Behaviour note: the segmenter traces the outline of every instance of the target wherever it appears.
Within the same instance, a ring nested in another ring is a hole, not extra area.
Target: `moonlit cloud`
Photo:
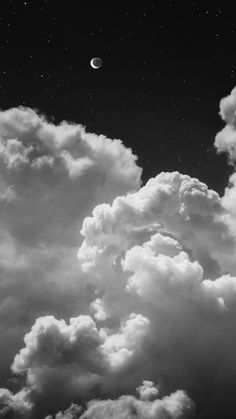
[[[136,164],[136,157],[121,142],[86,132],[84,127],[66,122],[56,125],[31,109],[19,108],[0,113],[0,154],[1,164],[0,205],[1,209],[0,252],[0,311],[2,388],[0,392],[0,416],[5,417],[39,419],[111,419],[180,419],[198,417],[205,419],[227,417],[236,409],[234,390],[236,379],[235,355],[236,351],[235,319],[236,311],[236,211],[235,200],[236,180],[234,172],[222,198],[199,180],[178,172],[162,172],[141,187],[140,180],[141,171]],[[227,124],[224,132],[217,135],[215,145],[219,152],[227,152],[233,163],[234,159],[231,134],[235,129],[236,89],[220,103],[220,114]]]
[[[0,417],[7,417],[28,418],[30,414],[32,406],[30,402],[27,398],[27,392],[24,388],[18,393],[14,395],[8,390],[6,389],[1,389],[0,387]]]
[[[222,99],[220,103],[220,114],[222,118],[226,123],[225,127],[216,135],[215,142],[214,144],[218,153],[224,152],[228,155],[229,163],[234,167],[234,171],[229,178],[229,183],[225,190],[225,194],[222,198],[222,206],[226,209],[228,214],[226,220],[231,230],[235,235],[236,229],[236,175],[235,171],[236,151],[236,87],[234,87],[230,94]]]
[[[234,88],[229,95],[223,98],[220,102],[220,114],[222,118],[226,123],[226,126],[216,135],[214,144],[216,148],[218,153],[226,152],[228,156],[230,163],[234,163],[236,159],[236,88]]]
[[[158,396],[159,392],[157,388],[152,381],[148,381],[144,380],[142,385],[137,388],[137,392],[139,393],[141,399],[144,400],[150,400],[154,398],[154,399]]]
[[[88,406],[88,408],[85,414],[80,417],[83,419],[90,419],[94,418],[99,419],[109,419],[112,417],[116,419],[160,419],[164,418],[168,419],[189,418],[194,418],[194,410],[192,401],[181,391],[177,391],[169,396],[165,397],[161,400],[157,399],[153,401],[147,401],[139,400],[132,396],[122,396],[116,400],[99,401],[91,402]]]
[[[208,190],[207,186],[196,179],[192,179],[188,176],[175,173],[161,173],[155,178],[149,180],[138,192],[121,197],[116,198],[111,206],[107,204],[103,204],[96,207],[93,212],[93,216],[85,218],[81,232],[85,239],[78,253],[84,271],[97,264],[104,253],[106,259],[108,253],[110,258],[115,257],[117,250],[121,245],[123,252],[133,239],[135,244],[138,233],[137,228],[145,228],[151,238],[153,228],[150,232],[150,227],[160,229],[160,227],[180,241],[182,245],[189,249],[208,272],[209,275],[217,275],[223,270],[227,269],[224,254],[231,254],[232,262],[234,259],[235,241],[225,222],[226,212],[221,203],[219,195],[212,190]]]
[[[161,399],[157,399],[154,390],[155,388],[152,382],[144,382],[144,385],[140,387],[149,388],[150,399],[147,397],[140,399],[134,396],[122,396],[114,400],[94,400],[89,402],[86,411],[83,415],[82,410],[78,405],[73,404],[66,411],[57,413],[54,419],[74,419],[78,418],[85,419],[154,419],[168,419],[193,418],[195,411],[194,405],[190,398],[182,391],[178,391]],[[51,415],[44,419],[53,419]],[[155,400],[151,401],[153,395]],[[154,391],[151,393],[151,388]],[[139,388],[136,389],[140,392]]]
[[[136,157],[118,140],[110,140],[104,136],[87,133],[83,126],[64,122],[56,125],[29,108],[16,108],[0,112],[0,230],[0,327],[1,335],[0,350],[1,354],[0,365],[1,385],[9,374],[9,368],[16,351],[20,348],[23,337],[38,316],[51,314],[68,319],[87,310],[88,303],[91,299],[91,292],[86,285],[76,256],[77,248],[81,240],[79,232],[84,218],[92,209],[97,202],[110,201],[117,195],[132,190],[137,190],[140,184],[141,169],[136,165]]]

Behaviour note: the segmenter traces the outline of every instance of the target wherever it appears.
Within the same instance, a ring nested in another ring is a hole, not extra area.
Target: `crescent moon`
[[[96,69],[97,68],[94,64],[94,62],[92,58],[90,62],[91,67]]]
[[[92,68],[96,69],[100,68],[102,64],[102,60],[100,58],[96,57],[95,57],[91,59],[90,64]]]

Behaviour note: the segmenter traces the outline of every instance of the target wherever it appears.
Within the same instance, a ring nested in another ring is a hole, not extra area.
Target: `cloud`
[[[136,156],[118,140],[111,140],[103,135],[87,133],[83,126],[66,122],[56,125],[32,109],[20,107],[0,112],[0,271],[0,325],[1,337],[0,350],[1,354],[0,367],[1,385],[9,374],[9,368],[15,354],[20,349],[23,337],[37,317],[50,314],[68,319],[85,312],[92,297],[92,291],[86,284],[76,256],[77,248],[81,240],[79,232],[84,218],[98,202],[110,202],[116,195],[139,189],[141,170],[136,163]]]
[[[25,345],[15,357],[12,366],[12,372],[25,381],[28,394],[31,401],[38,398],[36,410],[41,413],[45,402],[49,411],[70,403],[71,398],[76,401],[88,400],[96,395],[116,393],[116,375],[126,371],[126,367],[138,351],[144,337],[148,332],[149,321],[143,316],[132,313],[115,334],[107,328],[98,329],[93,319],[87,315],[81,315],[76,318],[71,318],[69,324],[62,320],[58,320],[53,316],[46,316],[37,319],[30,332],[25,335],[24,339]],[[106,390],[110,387],[110,392]]]
[[[235,323],[236,307],[236,247],[235,172],[231,177],[223,198],[196,178],[176,172],[162,172],[141,187],[140,182],[141,171],[136,164],[136,157],[121,142],[86,132],[83,126],[64,122],[57,126],[31,109],[19,108],[0,113],[0,157],[1,161],[0,238],[0,312],[2,389],[0,393],[2,417],[27,417],[31,419],[118,418],[147,419],[200,417],[204,419],[230,417],[236,408],[234,390],[236,379],[235,355],[236,351]],[[231,130],[235,129],[236,92],[232,91],[230,96],[221,101],[221,115]],[[234,157],[228,143],[215,141],[217,149],[228,153],[232,162]],[[8,371],[10,364],[12,375]]]
[[[55,415],[55,419],[75,419],[79,418],[84,419],[111,419],[164,419],[193,418],[195,411],[194,404],[190,398],[182,391],[178,391],[161,399],[157,399],[156,396],[155,388],[152,382],[144,381],[143,386],[141,386],[137,389],[139,393],[143,393],[146,389],[146,393],[145,397],[140,399],[134,396],[126,395],[113,400],[95,400],[91,401],[87,404],[87,408],[83,414],[82,409],[79,405],[72,404],[69,409],[63,412],[59,412]],[[147,396],[147,388],[149,391],[150,399]],[[52,415],[44,419],[53,419]],[[153,396],[155,400],[149,401]]]
[[[134,291],[148,301],[153,301],[154,304],[158,302],[162,289],[168,294],[171,290],[172,287],[177,286],[180,292],[187,287],[192,287],[199,282],[202,281],[203,275],[203,270],[201,266],[197,261],[191,262],[188,256],[185,252],[180,252],[177,256],[171,257],[161,254],[157,256],[153,254],[151,250],[147,247],[140,247],[136,246],[126,252],[125,258],[122,262],[123,269],[126,271],[131,271],[135,274],[129,277],[127,287],[128,291]]]
[[[55,404],[55,396],[56,392],[61,402],[56,401],[58,407],[59,402],[63,405],[69,402],[72,396],[75,400],[89,400],[93,394],[102,394],[104,388],[110,387],[111,392],[116,391],[116,383],[111,384],[113,377],[125,370],[126,366],[138,350],[141,343],[148,330],[149,322],[144,316],[132,313],[126,321],[124,321],[117,333],[113,333],[107,328],[98,329],[93,319],[89,316],[81,315],[76,318],[71,318],[69,324],[52,316],[46,316],[37,319],[30,332],[24,336],[25,347],[15,356],[12,366],[13,373],[26,377],[27,388],[33,398],[35,392],[46,397],[48,406],[52,408]]]
[[[146,235],[152,236],[153,229],[165,231],[172,235],[185,247],[191,250],[192,254],[204,267],[208,275],[216,276],[227,269],[228,255],[231,255],[232,269],[236,242],[225,221],[226,211],[222,205],[219,195],[197,179],[193,179],[186,175],[182,175],[177,172],[169,173],[162,172],[155,178],[151,179],[137,192],[116,198],[112,205],[106,204],[98,205],[93,211],[93,216],[85,218],[81,232],[85,239],[78,253],[79,259],[85,272],[93,266],[96,266],[105,254],[104,260],[100,263],[104,266],[108,253],[110,259],[115,260],[117,250],[125,250],[132,242],[136,244],[138,239],[144,239],[140,234],[140,228],[146,229]]]
[[[128,382],[136,383],[144,377],[154,381],[159,380],[162,391],[173,391],[183,387],[198,404],[204,417],[221,405],[230,409],[234,403],[230,390],[236,378],[236,371],[232,366],[236,340],[232,339],[231,329],[234,323],[236,303],[235,286],[235,237],[227,221],[228,214],[218,194],[196,179],[175,172],[160,174],[149,182],[137,192],[116,198],[112,204],[97,205],[92,216],[85,219],[81,230],[84,240],[79,250],[78,255],[83,270],[87,273],[89,280],[97,287],[98,296],[91,308],[98,321],[117,324],[132,310],[148,319],[149,325],[142,343],[138,351],[133,353],[130,362],[128,379],[122,375],[122,384],[128,386]],[[226,269],[232,274],[223,274]],[[228,396],[224,395],[226,385]]]
[[[111,140],[102,135],[98,136],[94,134],[87,133],[82,126],[63,122],[57,126],[49,122],[32,110],[27,108],[16,108],[0,112],[0,156],[2,163],[1,175],[16,193],[16,199],[13,208],[9,207],[5,218],[11,218],[12,223],[11,232],[15,236],[25,242],[46,242],[66,238],[71,242],[75,238],[74,229],[78,224],[78,220],[86,214],[97,200],[109,200],[118,194],[139,188],[141,171],[135,163],[136,158],[129,149],[125,148],[120,140]],[[13,209],[15,214],[17,208],[18,218],[12,216]],[[23,217],[27,216],[27,224]],[[34,227],[37,219],[37,229]]]
[[[155,385],[154,387],[154,383],[151,381],[144,380],[142,385],[137,388],[137,392],[138,392],[141,399],[144,400],[149,400],[157,398],[157,397],[159,393],[158,389]]]
[[[183,388],[198,406],[204,418],[222,406],[227,412],[235,403],[230,391],[236,378],[236,369],[233,364],[236,342],[232,335],[236,309],[236,281],[234,275],[224,274],[212,279],[205,275],[208,268],[206,261],[216,255],[233,252],[234,238],[224,220],[225,212],[222,208],[218,195],[196,180],[177,173],[171,174],[160,174],[137,192],[116,198],[112,204],[99,205],[94,209],[92,217],[85,219],[82,230],[85,240],[78,252],[86,280],[95,287],[94,302],[89,306],[94,317],[78,317],[71,320],[69,325],[52,317],[42,317],[37,319],[31,331],[25,338],[25,347],[16,355],[12,368],[17,375],[25,372],[28,391],[40,392],[46,397],[49,410],[55,410],[55,382],[60,383],[56,391],[62,407],[67,403],[85,401],[95,397],[103,400],[107,397],[116,398],[123,394],[132,395],[139,383],[145,380],[144,387],[139,388],[143,406],[145,395],[149,393],[148,382],[157,382],[161,397]],[[120,406],[125,409],[119,399],[119,403],[107,402],[99,415],[111,414],[113,408],[117,416]],[[202,262],[200,249],[203,244],[206,254]],[[81,330],[72,341],[71,336],[74,329]],[[99,413],[104,403],[99,403],[96,408]],[[84,359],[81,347],[87,349]],[[82,325],[85,321],[86,327],[84,334]],[[222,264],[223,257],[216,262]],[[149,414],[145,409],[144,417]]]
[[[108,368],[108,361],[102,347],[104,339],[90,316],[80,315],[79,317],[71,319],[69,325],[63,320],[58,320],[51,316],[47,316],[38,318],[28,334],[24,338],[25,346],[15,357],[12,367],[12,371],[17,374],[22,376],[26,375],[27,388],[31,393],[31,399],[33,399],[35,393],[41,395],[41,399],[38,404],[37,410],[41,411],[41,406],[46,403],[50,408],[63,406],[70,402],[71,397],[77,400],[91,396],[93,390],[99,383],[102,377]]]
[[[126,321],[122,323],[120,329],[118,333],[107,334],[106,330],[102,329],[105,336],[105,340],[103,346],[104,350],[107,355],[110,362],[111,368],[116,370],[126,365],[126,361],[129,361],[139,349],[140,344],[145,336],[146,336],[149,328],[149,321],[147,318],[140,314],[131,313]]]
[[[90,402],[87,411],[80,417],[83,419],[110,419],[111,417],[115,419],[176,419],[193,418],[194,414],[193,403],[185,393],[181,391],[177,391],[169,396],[165,397],[161,400],[157,399],[151,402],[147,401],[139,400],[132,396],[122,396],[117,400],[98,401]]]
[[[226,153],[228,157],[229,162],[235,171],[229,176],[229,183],[225,189],[225,193],[221,200],[222,206],[226,209],[227,213],[225,220],[233,234],[235,235],[236,231],[236,206],[235,202],[236,190],[236,175],[235,170],[236,152],[236,88],[234,87],[229,95],[223,98],[220,102],[220,114],[222,118],[226,123],[225,127],[216,135],[214,144],[218,153]]]
[[[14,372],[19,373],[29,371],[28,382],[32,380],[32,384],[38,386],[37,377],[37,369],[41,366],[47,366],[50,368],[60,365],[73,365],[83,371],[90,372],[102,371],[105,367],[105,362],[102,353],[98,350],[103,341],[97,330],[95,323],[90,316],[84,316],[82,315],[77,318],[72,318],[68,326],[64,320],[57,320],[52,316],[47,316],[37,319],[31,330],[24,338],[25,346],[14,359],[12,368]],[[34,369],[36,372],[34,375]]]
[[[226,121],[226,126],[216,135],[214,144],[216,148],[218,153],[226,152],[228,154],[230,161],[234,161],[236,157],[236,125],[236,88],[234,88],[229,95],[221,99],[220,104],[220,115],[225,123]]]
[[[55,419],[77,419],[80,417],[81,417],[82,412],[82,408],[79,406],[73,403],[72,403],[70,407],[63,412],[59,412],[55,415]],[[53,419],[53,416],[49,415],[51,416],[48,416],[44,419]]]
[[[14,395],[7,389],[3,388],[0,388],[0,417],[5,417],[10,418],[8,417],[19,418],[28,418],[29,416],[31,411],[32,405],[28,399],[27,401],[27,390],[24,389]]]

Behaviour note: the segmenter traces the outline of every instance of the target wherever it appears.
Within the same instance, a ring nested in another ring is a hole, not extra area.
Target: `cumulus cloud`
[[[111,383],[116,377],[117,373],[125,372],[126,367],[138,351],[144,337],[148,331],[149,321],[143,316],[132,313],[116,333],[112,332],[107,328],[98,329],[93,319],[89,316],[81,315],[76,318],[71,318],[69,324],[52,316],[46,316],[37,319],[30,332],[26,334],[24,338],[25,346],[15,357],[12,367],[12,371],[19,376],[25,377],[28,391],[33,399],[35,394],[41,394],[42,399],[47,398],[47,407],[52,409],[61,405],[63,406],[71,400],[87,400],[97,394],[109,394],[109,385],[111,393],[117,390],[115,382]],[[41,409],[42,400],[38,405],[38,409]],[[60,401],[54,397],[58,395]]]
[[[142,395],[146,391],[145,397],[140,399],[134,396],[127,395],[111,400],[92,400],[87,404],[87,408],[83,414],[80,406],[73,404],[68,409],[63,412],[58,412],[55,417],[55,419],[75,419],[79,418],[84,419],[137,419],[176,419],[193,418],[195,411],[194,403],[192,401],[183,391],[177,391],[169,396],[163,397],[161,400],[156,398],[157,394],[154,386],[152,382],[144,381],[143,386],[140,386],[137,390]],[[147,389],[149,389],[149,395],[156,400],[150,401],[148,396]],[[53,419],[52,415],[44,419]]]
[[[52,369],[59,364],[71,365],[87,372],[93,371],[94,372],[102,370],[106,367],[103,355],[99,350],[103,340],[98,332],[95,324],[91,317],[82,315],[77,318],[72,318],[68,326],[64,320],[57,320],[52,316],[47,316],[37,319],[31,330],[24,338],[25,346],[15,358],[12,367],[13,371],[17,373],[28,371],[29,373],[28,381],[34,385],[39,386],[36,376],[40,366],[47,366]]]
[[[30,414],[32,406],[31,402],[27,399],[28,393],[27,395],[27,390],[24,389],[20,391],[20,392],[13,395],[9,390],[4,388],[0,388],[0,417],[15,418],[28,418]]]
[[[89,403],[88,410],[80,417],[83,419],[109,419],[112,417],[116,419],[172,419],[189,418],[194,417],[193,403],[186,394],[181,391],[178,391],[160,400],[158,399],[152,402],[148,401],[138,400],[132,396],[122,396],[117,400],[112,400],[93,402]]]
[[[68,319],[86,311],[91,298],[91,289],[86,286],[76,255],[77,248],[81,240],[79,232],[84,218],[98,202],[110,201],[117,195],[132,190],[137,190],[140,184],[141,169],[136,165],[136,156],[118,140],[112,140],[102,135],[88,134],[83,126],[66,122],[57,125],[31,109],[22,107],[0,112],[0,268],[0,327],[1,335],[0,350],[1,354],[0,367],[1,382],[3,386],[16,350],[20,349],[22,338],[38,316],[51,314]]]
[[[234,88],[229,95],[221,99],[220,104],[220,115],[225,123],[226,121],[226,125],[216,136],[214,144],[216,148],[218,153],[226,152],[228,154],[230,161],[235,161],[236,157],[236,88]]]
[[[236,206],[235,202],[236,192],[236,176],[235,172],[236,150],[236,87],[234,87],[229,95],[223,98],[220,102],[220,114],[223,120],[226,124],[224,128],[216,135],[214,144],[218,153],[224,152],[228,155],[229,163],[234,167],[234,171],[229,178],[229,183],[225,190],[225,194],[222,198],[222,205],[227,211],[226,223],[228,224],[230,229],[236,234]]]
[[[82,408],[74,403],[72,403],[70,407],[63,412],[59,412],[55,415],[55,419],[77,419],[80,417],[81,417],[82,412]],[[53,419],[53,417],[51,414],[44,419]]]
[[[236,343],[231,333],[234,322],[236,304],[235,295],[235,236],[227,221],[228,214],[218,194],[196,179],[176,173],[160,173],[137,192],[116,198],[112,204],[99,205],[94,209],[92,217],[85,218],[81,232],[85,239],[79,250],[78,255],[82,268],[89,276],[89,280],[97,286],[99,296],[91,307],[98,321],[112,321],[117,323],[132,310],[146,317],[149,321],[148,331],[139,350],[130,358],[129,380],[136,384],[144,376],[156,381],[158,376],[163,391],[184,388],[198,404],[204,417],[219,404],[232,407],[233,399],[229,390],[236,378],[236,371],[228,359],[232,359]],[[222,401],[222,393],[225,397],[226,374],[228,378],[227,388],[228,396]],[[223,274],[226,269],[231,275]],[[123,383],[127,381],[122,375]]]
[[[99,205],[94,209],[92,217],[85,218],[81,232],[85,239],[79,251],[78,255],[84,271],[88,270],[93,266],[97,266],[103,255],[111,259],[116,257],[117,249],[125,250],[132,242],[136,244],[140,236],[139,228],[145,228],[150,238],[154,228],[165,230],[174,236],[182,245],[191,250],[194,257],[208,270],[207,275],[217,276],[222,271],[227,270],[228,255],[231,255],[232,265],[234,261],[235,240],[225,222],[226,211],[223,207],[219,196],[215,191],[209,190],[205,184],[186,175],[182,175],[177,172],[169,173],[162,172],[155,178],[149,180],[138,192],[121,197],[116,198],[112,205],[106,204]],[[227,254],[227,262],[223,256]]]
[[[85,219],[82,230],[85,240],[78,253],[87,279],[96,288],[95,299],[90,306],[91,314],[95,314],[95,320],[88,316],[71,319],[70,325],[51,317],[39,318],[25,338],[25,347],[16,355],[12,368],[15,373],[25,373],[29,390],[47,394],[47,403],[53,410],[55,395],[54,382],[59,383],[60,401],[70,401],[89,400],[93,395],[116,397],[122,394],[133,394],[140,381],[147,379],[139,390],[143,405],[147,396],[158,392],[147,384],[152,381],[159,381],[158,389],[163,396],[183,388],[200,408],[204,418],[217,406],[231,407],[235,400],[229,395],[223,402],[221,396],[236,380],[236,369],[232,364],[236,347],[236,340],[232,335],[236,309],[236,278],[228,274],[213,279],[206,276],[203,264],[197,259],[200,242],[199,231],[203,235],[206,253],[204,261],[219,252],[224,253],[234,245],[233,237],[224,221],[224,215],[218,195],[199,182],[177,173],[171,174],[162,174],[135,193],[116,198],[112,204],[100,205],[93,211],[93,217]],[[117,404],[109,403],[108,415],[114,410],[117,416],[121,401]],[[96,246],[96,252],[90,251],[89,245]],[[192,204],[198,195],[198,207]],[[198,223],[198,230],[195,235],[196,219]],[[104,402],[96,407],[98,412]],[[86,334],[82,325],[86,322]],[[84,347],[87,355],[82,356]],[[76,339],[70,339],[75,332]],[[104,416],[107,410],[100,410]],[[144,417],[150,413],[144,410]],[[173,205],[169,209],[169,199]]]
[[[129,149],[125,148],[119,140],[111,140],[102,135],[98,136],[94,134],[87,133],[82,126],[63,122],[57,126],[48,122],[40,115],[28,108],[18,108],[0,112],[0,157],[2,161],[2,167],[1,174],[6,183],[15,191],[16,196],[15,207],[9,208],[5,217],[12,215],[13,210],[18,211],[18,219],[11,219],[12,223],[11,232],[23,241],[28,242],[55,241],[66,236],[70,242],[75,238],[74,228],[78,225],[78,218],[84,216],[100,198],[103,201],[132,189],[138,189],[141,171],[135,163],[136,158]],[[18,224],[23,223],[25,215],[28,216],[22,227]],[[36,219],[38,228],[34,227]]]
[[[144,380],[142,385],[137,388],[137,392],[139,393],[141,399],[144,400],[150,400],[157,397],[159,393],[158,389],[155,385],[154,387],[154,383],[151,381]]]
[[[235,355],[236,351],[235,319],[236,311],[236,241],[235,172],[231,177],[223,198],[196,178],[176,172],[161,172],[141,188],[140,183],[141,171],[136,164],[136,157],[118,140],[112,140],[86,132],[82,126],[64,122],[57,126],[30,109],[19,108],[0,113],[1,200],[0,237],[0,320],[2,357],[0,361],[3,387],[0,392],[0,410],[2,417],[41,419],[109,418],[120,419],[189,418],[194,416],[205,419],[226,417],[231,418],[236,409],[234,390],[236,379]],[[235,130],[236,89],[220,103],[220,114],[227,124],[224,132],[216,137],[215,144],[219,152],[225,151],[234,162],[233,139],[227,133]],[[11,362],[12,378],[6,372]]]

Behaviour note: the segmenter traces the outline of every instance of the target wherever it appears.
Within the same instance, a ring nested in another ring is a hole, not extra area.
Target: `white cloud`
[[[230,94],[230,95],[227,96],[221,99],[220,104],[220,114],[223,120],[232,125],[236,122],[236,88],[233,88]]]
[[[72,403],[70,407],[63,412],[59,412],[55,415],[55,419],[77,419],[80,417],[81,417],[82,412],[82,408],[74,403]],[[53,419],[53,416],[50,415],[45,418],[46,419]]]
[[[23,389],[19,392],[14,395],[7,389],[3,388],[0,388],[0,418],[4,417],[9,418],[9,417],[25,419],[29,417],[31,411],[32,405],[30,401],[26,398],[28,397],[27,390]]]
[[[75,404],[73,404],[63,412],[59,412],[55,415],[55,419],[111,419],[109,418],[118,419],[189,419],[194,417],[195,411],[195,406],[191,399],[182,391],[177,391],[169,396],[166,396],[161,399],[157,398],[158,395],[155,387],[152,382],[144,381],[142,386],[137,388],[138,393],[140,393],[140,399],[134,396],[129,395],[125,395],[113,400],[92,400],[87,404],[87,408],[83,414],[82,412],[82,408]],[[48,416],[44,419],[53,419],[53,416]],[[156,399],[151,402],[149,399]]]
[[[1,335],[0,350],[1,354],[0,367],[1,384],[3,384],[15,353],[20,347],[22,338],[37,317],[48,314],[68,319],[84,312],[88,312],[88,306],[92,299],[93,292],[86,284],[76,256],[76,249],[81,241],[79,232],[84,218],[98,202],[110,201],[119,194],[138,189],[140,184],[141,169],[136,165],[136,156],[118,140],[111,140],[102,135],[88,134],[83,126],[65,122],[58,125],[47,121],[44,117],[31,109],[22,107],[0,112],[0,247],[0,327]]]
[[[151,400],[157,398],[159,393],[158,388],[154,385],[155,384],[151,381],[144,380],[142,385],[137,388],[137,392],[138,392],[141,399],[144,400]]]
[[[219,154],[220,153],[226,152],[228,155],[230,159],[230,161],[234,161],[236,158],[236,131],[233,125],[226,125],[216,136],[215,141],[215,145]]]
[[[236,347],[236,341],[231,334],[236,312],[236,296],[235,277],[230,275],[219,276],[213,280],[206,277],[204,267],[196,258],[198,254],[200,231],[205,242],[206,257],[210,258],[214,239],[214,254],[227,252],[231,238],[229,228],[225,223],[219,197],[196,181],[176,173],[161,175],[134,194],[116,198],[112,205],[100,205],[93,211],[93,217],[85,220],[82,231],[86,239],[78,254],[84,262],[83,246],[96,246],[96,252],[89,255],[92,263],[86,267],[86,277],[96,289],[94,301],[90,306],[91,312],[95,314],[96,322],[90,318],[88,323],[96,337],[96,346],[89,344],[90,333],[79,334],[73,345],[70,336],[71,326],[52,317],[38,319],[25,340],[25,346],[15,358],[13,369],[16,373],[25,372],[29,388],[47,394],[47,404],[53,403],[55,381],[61,384],[60,401],[75,402],[86,396],[113,397],[122,394],[131,394],[142,379],[158,382],[161,395],[183,388],[202,409],[204,419],[215,406],[232,406],[234,399],[230,396],[223,401],[219,395],[236,380],[236,368],[232,367],[232,361]],[[88,349],[85,360],[78,351],[81,342],[87,349],[92,348],[91,357]],[[137,234],[139,227],[146,230],[145,234]],[[201,406],[207,393],[208,405]],[[96,412],[100,412],[101,405],[97,404]],[[197,195],[198,207],[193,205]],[[161,226],[158,233],[154,226]],[[168,203],[170,199],[172,204],[170,210]],[[143,243],[136,244],[136,238]],[[76,318],[75,325],[81,320]],[[54,324],[48,328],[48,322]]]
[[[67,168],[70,177],[74,178],[83,174],[89,167],[93,166],[94,162],[90,159],[88,157],[84,157],[75,159],[74,160],[71,154],[66,151],[61,152],[61,157],[64,159],[66,168]]]
[[[218,402],[223,406],[232,406],[233,400],[231,395],[223,401],[219,394],[224,393],[225,373],[232,385],[236,378],[236,369],[232,368],[232,362],[225,363],[225,359],[231,358],[236,347],[236,340],[232,340],[231,327],[234,323],[236,305],[235,282],[235,237],[227,219],[228,214],[218,195],[196,179],[176,173],[162,173],[150,181],[136,193],[116,198],[112,204],[99,205],[94,209],[92,217],[85,218],[81,232],[85,239],[79,250],[78,256],[84,270],[97,289],[99,298],[92,308],[98,321],[118,323],[132,311],[145,317],[150,323],[138,349],[129,357],[129,379],[122,378],[123,386],[129,386],[131,382],[136,383],[145,376],[154,381],[160,380],[162,390],[183,388],[192,395],[194,400],[200,405],[205,393],[208,399],[203,408],[203,418]],[[222,275],[224,270],[229,270],[232,275]],[[210,387],[216,387],[217,391],[213,392]]]
[[[162,225],[161,230],[173,235],[182,245],[191,251],[196,259],[202,264],[204,268],[209,270],[208,275],[216,276],[227,269],[227,264],[224,258],[224,254],[230,254],[233,260],[236,242],[232,236],[224,217],[226,212],[221,203],[219,195],[212,190],[208,190],[207,186],[196,179],[192,179],[188,176],[175,173],[161,173],[155,178],[149,180],[146,185],[137,192],[126,196],[116,198],[112,205],[105,204],[99,205],[94,209],[92,217],[85,218],[81,232],[85,239],[77,254],[85,271],[97,266],[100,259],[103,266],[108,257],[114,261],[115,257],[137,240],[137,228],[144,228],[149,229],[149,237],[153,234],[149,227]]]
[[[225,190],[224,196],[221,199],[222,206],[226,209],[227,213],[225,216],[225,222],[234,236],[236,235],[236,203],[235,199],[236,195],[236,176],[235,171],[236,149],[236,88],[233,88],[230,94],[222,99],[220,102],[220,114],[222,118],[226,123],[225,127],[216,135],[214,144],[218,153],[226,152],[230,163],[234,169],[234,173],[229,177],[229,183]],[[235,264],[229,257],[227,263],[229,267],[224,269],[227,271],[231,271],[235,269]]]
[[[236,240],[235,173],[230,178],[231,183],[222,198],[197,179],[176,172],[159,174],[140,189],[140,170],[136,164],[136,157],[118,140],[110,140],[103,136],[87,133],[82,126],[63,122],[58,127],[30,109],[19,108],[0,113],[0,156],[1,162],[0,217],[0,323],[2,355],[0,365],[5,388],[8,377],[6,370],[15,355],[12,365],[13,381],[8,381],[11,391],[4,388],[0,391],[0,409],[3,417],[27,415],[32,419],[43,417],[61,419],[85,418],[144,419],[165,418],[172,419],[194,417],[194,402],[202,419],[219,416],[218,411],[228,418],[235,409],[234,387],[236,380],[235,354],[236,340],[234,333],[236,309]],[[227,130],[215,143],[219,151],[225,151],[234,159],[232,148],[235,126],[236,90],[221,102],[221,116],[227,123]]]
[[[122,324],[119,333],[107,334],[105,329],[102,329],[105,337],[105,341],[103,345],[104,350],[108,357],[112,369],[123,368],[124,364],[131,359],[135,353],[139,350],[140,345],[145,337],[148,333],[149,325],[149,320],[144,316],[139,314],[131,313],[127,321]]]
[[[111,417],[115,419],[175,419],[194,418],[194,407],[193,403],[185,393],[181,391],[177,391],[177,392],[165,397],[162,399],[157,399],[153,401],[139,400],[133,396],[122,396],[116,400],[94,401],[90,402],[87,410],[81,417],[81,419],[110,419]]]
[[[53,374],[60,380],[60,374],[58,374],[58,370],[62,372],[61,380],[68,380],[68,386],[72,385],[76,382],[79,390],[80,386],[79,381],[80,377],[87,376],[89,381],[90,376],[101,373],[106,370],[107,366],[106,357],[102,350],[103,338],[99,333],[94,322],[90,316],[84,316],[82,315],[77,318],[72,318],[68,326],[64,320],[56,320],[53,316],[49,316],[38,318],[30,331],[24,338],[25,346],[15,357],[12,367],[13,372],[20,374],[26,372],[28,385],[36,389],[42,390],[44,387],[48,388],[50,379],[53,379]]]
[[[129,278],[127,287],[128,291],[134,290],[141,296],[149,301],[158,302],[162,287],[168,294],[169,288],[178,287],[179,291],[180,292],[188,287],[193,287],[195,282],[201,282],[203,275],[203,270],[197,261],[191,262],[188,256],[185,252],[181,252],[173,258],[162,254],[155,256],[150,249],[136,246],[126,252],[125,258],[122,262],[123,269],[126,271],[133,271],[134,275]]]
[[[58,320],[51,316],[38,318],[28,334],[24,338],[25,346],[15,357],[12,367],[12,371],[17,374],[26,374],[27,383],[29,389],[47,394],[47,399],[54,398],[54,383],[57,382],[62,392],[61,397],[65,397],[65,387],[78,398],[85,395],[93,388],[101,384],[106,384],[106,379],[123,369],[138,350],[144,337],[148,332],[149,321],[143,316],[132,313],[116,333],[106,328],[98,329],[91,317],[81,315],[76,318],[72,318],[69,325],[63,320]]]
[[[235,161],[236,157],[236,88],[233,88],[229,95],[221,99],[220,104],[220,114],[222,118],[226,123],[226,126],[216,135],[214,144],[216,148],[218,153],[227,152],[230,161]]]

